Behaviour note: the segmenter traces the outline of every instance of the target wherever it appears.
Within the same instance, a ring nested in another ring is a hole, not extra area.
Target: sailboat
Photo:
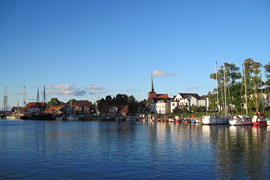
[[[202,124],[207,125],[213,125],[228,124],[228,119],[225,117],[221,117],[214,115],[209,115],[207,116],[203,116],[202,120]],[[217,61],[215,62],[216,64],[216,74],[217,90],[217,108],[219,112],[219,107],[218,92],[218,76],[217,65]]]
[[[245,65],[243,65],[244,67],[244,73],[245,89],[246,105],[246,115],[239,115],[233,116],[233,117],[229,119],[229,124],[234,126],[239,125],[252,125],[252,120],[248,115],[248,106],[247,99],[248,101],[247,96],[247,91],[246,80]]]
[[[262,113],[261,113],[257,110],[252,119],[252,122],[254,126],[268,125],[267,124],[267,123],[266,119],[264,115],[264,109]],[[261,81],[261,94],[263,93],[262,90],[262,78]],[[262,99],[262,104],[263,110],[264,108],[263,97]],[[256,96],[257,98],[257,95]]]

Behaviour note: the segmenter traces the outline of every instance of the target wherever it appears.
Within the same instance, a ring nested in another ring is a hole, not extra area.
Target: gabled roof
[[[55,110],[59,110],[65,105],[62,105],[58,106],[53,106],[47,109],[46,112],[53,112]]]
[[[109,109],[112,107],[114,107],[118,108],[118,111],[125,112],[129,111],[128,110],[128,105],[104,105],[103,107],[102,105],[101,113],[109,113]]]
[[[80,107],[87,106],[85,107],[90,107],[91,106],[91,102],[90,102],[86,100],[81,100],[76,102],[75,101],[75,105]]]
[[[46,103],[42,102],[31,102],[29,103],[25,106],[24,111],[30,108],[36,108],[45,109],[46,107]]]
[[[191,96],[197,99],[200,99],[200,96],[196,93],[178,93],[185,99],[186,99],[190,96]]]
[[[169,98],[168,94],[156,94],[156,98],[158,99],[162,99]]]

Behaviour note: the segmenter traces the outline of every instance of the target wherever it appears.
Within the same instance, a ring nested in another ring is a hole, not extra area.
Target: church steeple
[[[156,98],[156,94],[154,90],[153,78],[151,75],[151,83],[150,92],[148,94],[148,98],[152,99],[150,98]]]
[[[153,81],[153,77],[151,75],[151,87],[150,92],[154,92],[154,86]]]

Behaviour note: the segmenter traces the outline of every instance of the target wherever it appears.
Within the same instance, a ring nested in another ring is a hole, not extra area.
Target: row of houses
[[[173,113],[174,109],[177,108],[181,109],[185,107],[189,109],[190,111],[192,106],[198,107],[202,107],[206,110],[207,110],[209,106],[209,102],[208,97],[204,96],[199,96],[198,94],[194,93],[179,93],[173,98],[151,98],[151,100],[149,108],[150,113],[165,114]]]
[[[81,101],[77,101],[73,104],[64,104],[62,105],[49,107],[47,110],[47,104],[43,102],[31,102],[26,105],[23,109],[24,115],[29,116],[34,115],[38,115],[42,113],[57,115],[62,114],[71,114],[75,112],[78,114],[84,115],[91,114],[91,102],[86,100],[79,100]],[[19,108],[14,108],[14,113],[17,109]]]
[[[178,93],[174,98],[170,98],[167,94],[157,94],[154,90],[154,86],[152,76],[151,78],[151,86],[150,91],[148,94],[148,99],[150,100],[149,111],[150,113],[165,114],[173,113],[174,109],[176,108],[180,108],[187,107],[189,111],[191,107],[194,106],[198,107],[202,107],[206,110],[208,109],[209,105],[209,101],[207,96],[200,96],[196,93]]]

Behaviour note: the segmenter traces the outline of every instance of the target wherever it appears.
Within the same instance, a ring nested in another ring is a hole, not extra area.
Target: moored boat
[[[252,120],[252,124],[255,126],[260,126],[267,125],[267,122],[265,116],[264,118],[264,114],[263,112],[262,116],[257,113],[259,112],[256,112],[253,117]]]
[[[224,117],[219,117],[212,115],[208,116],[210,115],[206,116],[203,116],[202,120],[202,124],[207,125],[215,125],[228,124],[228,119]]]
[[[270,118],[266,118],[267,125],[270,126]]]
[[[245,115],[236,115],[229,119],[229,124],[234,126],[241,125],[252,125],[252,120],[249,116]]]

